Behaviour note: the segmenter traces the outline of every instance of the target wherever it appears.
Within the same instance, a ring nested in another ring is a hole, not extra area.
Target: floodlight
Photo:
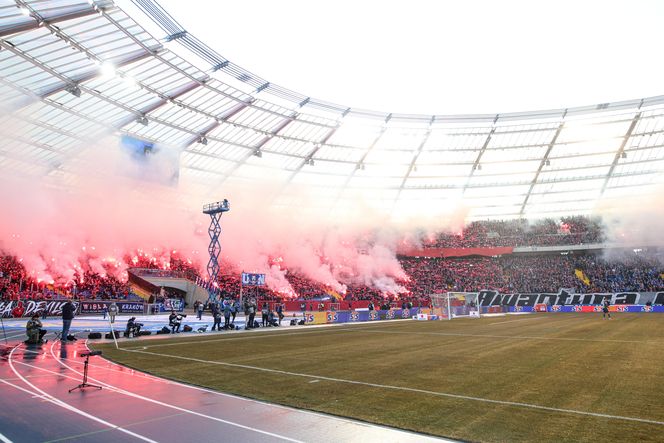
[[[80,97],[81,95],[81,91],[79,87],[77,85],[73,84],[66,88],[66,91],[70,93],[76,97]]]

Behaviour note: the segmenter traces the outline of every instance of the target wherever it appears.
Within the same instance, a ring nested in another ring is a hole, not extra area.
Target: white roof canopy
[[[0,168],[38,175],[67,174],[69,163],[86,142],[113,131],[180,149],[180,177],[210,187],[270,177],[283,185],[276,204],[295,205],[295,191],[305,186],[316,195],[316,205],[336,211],[346,208],[349,200],[361,198],[378,210],[392,212],[423,212],[459,201],[469,209],[468,218],[534,217],[590,212],[598,201],[640,192],[662,183],[664,167],[664,96],[566,109],[490,115],[408,115],[368,111],[317,100],[275,85],[224,59],[179,26],[167,13],[150,0],[135,1],[165,33],[155,38],[110,1],[43,0],[21,1],[0,0],[0,98],[6,111],[1,125],[14,129],[1,135]],[[171,45],[181,45],[191,51],[191,62],[169,49]]]

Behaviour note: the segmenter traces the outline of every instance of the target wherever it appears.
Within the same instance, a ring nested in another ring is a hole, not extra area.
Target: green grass
[[[285,331],[258,331],[247,334],[208,335],[125,342],[118,351],[110,345],[94,345],[117,362],[163,377],[239,395],[420,432],[464,440],[495,442],[663,441],[664,425],[499,404],[446,396],[442,393],[664,422],[664,314],[618,314],[609,322],[598,315],[557,313],[433,322],[377,322],[327,328],[296,328]]]

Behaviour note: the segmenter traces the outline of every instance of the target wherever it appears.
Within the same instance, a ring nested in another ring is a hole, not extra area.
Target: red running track
[[[0,442],[86,441],[103,442],[145,441],[150,442],[271,442],[275,441],[310,442],[409,442],[445,441],[426,436],[331,416],[256,401],[162,379],[112,363],[98,356],[91,357],[88,382],[103,386],[101,390],[89,388],[67,392],[82,381],[84,359],[80,355],[88,350],[83,340],[62,345],[59,340],[35,347],[17,343],[3,348],[0,364]]]

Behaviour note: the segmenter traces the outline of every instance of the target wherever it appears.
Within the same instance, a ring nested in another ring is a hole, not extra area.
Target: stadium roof
[[[314,193],[314,205],[340,212],[358,198],[378,211],[426,214],[432,208],[461,204],[469,208],[468,218],[535,217],[590,212],[600,200],[635,195],[662,183],[664,168],[664,96],[564,109],[489,115],[411,115],[357,109],[306,96],[272,83],[222,57],[182,27],[152,0],[133,0],[156,24],[161,35],[152,34],[109,0],[83,1],[69,0],[0,1],[0,96],[6,111],[2,124],[14,130],[4,134],[0,153],[0,169],[59,177],[68,182],[69,162],[83,146],[109,131],[180,148],[180,178],[211,189],[269,178],[282,185],[276,204],[297,206],[301,188]]]

